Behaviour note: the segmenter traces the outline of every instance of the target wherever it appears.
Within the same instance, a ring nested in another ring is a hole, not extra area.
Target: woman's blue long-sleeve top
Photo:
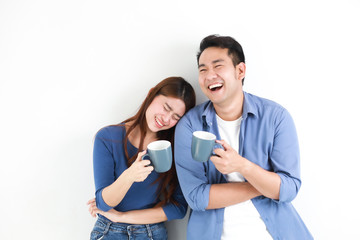
[[[102,192],[104,188],[110,185],[128,168],[124,150],[123,142],[126,132],[124,126],[119,125],[117,126],[110,126],[103,128],[96,134],[93,153],[93,160],[94,176],[96,192],[96,204],[99,209],[103,211],[107,211],[113,208],[105,203],[102,197]],[[124,212],[132,210],[136,210],[152,208],[160,201],[157,192],[159,182],[154,183],[160,174],[154,171],[142,182],[134,182],[123,199],[114,209],[118,211]],[[163,208],[168,220],[184,218],[187,210],[187,204],[179,185],[173,195],[174,199],[180,204],[166,203]],[[127,150],[130,157],[137,153],[137,148],[132,145],[128,142]]]

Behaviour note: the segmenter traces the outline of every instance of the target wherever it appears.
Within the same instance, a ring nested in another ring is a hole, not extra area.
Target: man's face
[[[233,101],[242,90],[242,80],[245,74],[245,63],[240,63],[236,66],[234,66],[232,60],[228,55],[228,49],[224,49],[216,47],[209,47],[202,52],[199,59],[199,84],[202,90],[207,97],[212,101],[214,105],[225,106],[232,103]]]

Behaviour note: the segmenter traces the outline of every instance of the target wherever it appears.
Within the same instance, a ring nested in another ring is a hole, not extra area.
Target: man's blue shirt
[[[254,205],[260,214],[269,232],[274,239],[312,239],[312,236],[291,203],[298,193],[301,184],[300,175],[300,162],[298,142],[295,126],[289,112],[277,103],[244,92],[243,117],[240,129],[239,144],[239,154],[266,170],[277,173],[281,179],[279,201],[260,196],[252,199]],[[224,209],[205,210],[209,202],[209,193],[211,184],[227,183],[225,176],[219,172],[211,161],[203,163],[193,160],[191,154],[192,132],[200,130],[204,130],[214,133],[220,139],[216,118],[216,113],[212,103],[208,101],[190,110],[178,123],[175,133],[175,147],[174,151],[177,173],[184,196],[192,210],[189,219],[187,234],[187,240],[212,239],[220,239],[223,227]]]

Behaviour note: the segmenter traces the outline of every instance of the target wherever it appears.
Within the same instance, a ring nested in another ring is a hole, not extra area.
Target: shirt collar
[[[250,115],[254,115],[252,116],[257,117],[257,110],[255,103],[254,103],[251,95],[244,91],[244,95],[243,112],[242,116],[243,120],[247,118]],[[204,123],[205,123],[209,126],[211,126],[213,122],[213,118],[217,117],[216,116],[216,113],[213,105],[211,101],[208,101],[205,105],[204,110],[202,114],[202,118]]]
[[[243,92],[244,94],[243,115],[242,113],[242,115],[243,119],[247,118],[249,114],[254,115],[252,116],[257,117],[257,113],[258,113],[256,105],[253,100],[253,99],[252,95],[247,93],[248,92]]]

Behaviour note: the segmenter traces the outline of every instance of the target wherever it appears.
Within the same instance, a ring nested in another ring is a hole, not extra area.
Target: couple
[[[187,230],[187,239],[193,240],[266,239],[313,239],[291,202],[296,196],[301,184],[298,141],[294,124],[290,114],[281,106],[273,102],[244,92],[242,88],[246,70],[244,54],[241,45],[231,37],[211,35],[202,40],[197,58],[199,75],[199,84],[203,93],[211,100],[195,107],[195,93],[190,84],[180,77],[167,78],[151,89],[136,115],[117,125],[103,128],[96,135],[94,149],[94,174],[96,189],[96,197],[88,202],[90,214],[99,216],[91,234],[91,239],[168,239],[164,221],[183,218],[189,205],[191,209]],[[156,173],[148,160],[141,160],[149,143],[159,139],[171,140],[173,146],[175,163],[167,173]],[[199,130],[213,132],[224,149],[215,149],[216,156],[204,163],[194,161],[191,156],[191,143],[192,133]]]

